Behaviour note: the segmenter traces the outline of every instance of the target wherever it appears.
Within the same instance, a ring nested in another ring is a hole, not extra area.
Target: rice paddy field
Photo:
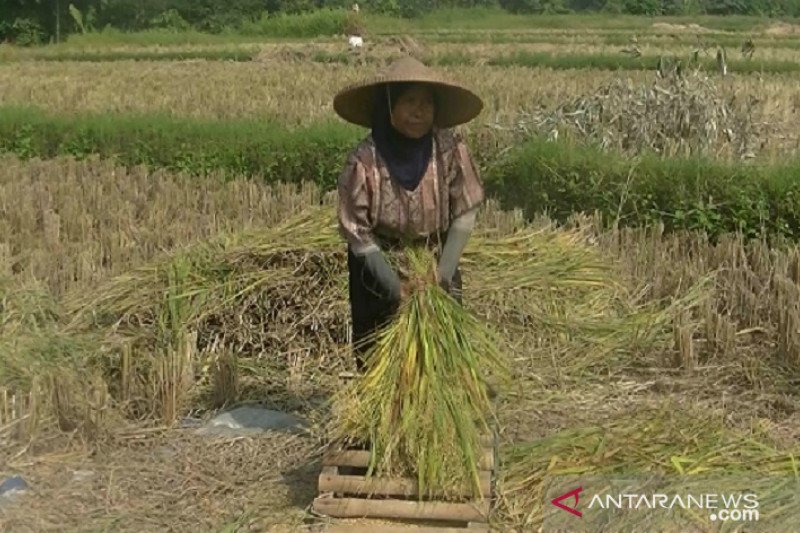
[[[348,150],[366,133],[336,120],[331,103],[335,91],[407,53],[421,58],[473,87],[486,101],[482,116],[463,128],[490,194],[463,259],[465,309],[498,336],[496,347],[510,378],[497,379],[496,421],[500,437],[500,462],[492,531],[543,531],[546,483],[553,476],[663,475],[679,486],[703,474],[800,483],[800,132],[800,25],[748,18],[527,17],[506,15],[405,21],[374,20],[361,51],[350,51],[345,36],[239,35],[98,33],[39,48],[0,47],[0,479],[21,474],[33,488],[9,506],[0,502],[0,531],[310,531],[326,521],[310,512],[342,371],[352,370],[345,248],[335,233],[336,180]],[[247,402],[290,412],[310,421],[309,433],[222,438],[199,437],[179,422]],[[800,508],[776,494],[762,494],[762,521],[777,528],[800,523]],[[681,531],[734,531],[696,514]],[[747,39],[755,46],[751,56],[740,51]],[[724,48],[724,72],[716,56]]]

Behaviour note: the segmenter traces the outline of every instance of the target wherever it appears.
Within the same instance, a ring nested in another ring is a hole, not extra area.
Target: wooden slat
[[[328,453],[323,456],[322,462],[323,466],[339,466],[362,467],[368,467],[370,458],[370,452],[365,450],[346,450],[336,452]],[[490,449],[484,449],[482,455],[479,459],[478,469],[482,470],[492,470],[494,467],[494,452]]]
[[[481,470],[487,470],[491,471],[495,469],[497,465],[495,465],[495,450],[490,447],[483,449],[483,454],[479,461],[478,468]]]
[[[377,524],[373,525],[333,524],[324,529],[324,533],[489,533],[488,525],[482,524],[481,527],[475,526],[468,528],[442,527],[409,527],[405,526]]]
[[[415,480],[408,478],[401,478],[389,479],[349,475],[340,475],[323,472],[319,477],[319,491],[352,494],[396,496],[414,497],[418,495],[418,484]],[[491,493],[491,473],[487,471],[479,472],[480,487],[483,495],[487,498]],[[471,496],[471,490],[467,489],[460,494],[464,496]]]
[[[367,467],[369,463],[370,453],[369,451],[352,450],[344,450],[346,451],[330,452],[325,454],[322,459],[323,466],[335,466]]]
[[[379,518],[421,520],[442,520],[464,522],[484,522],[489,515],[489,502],[485,500],[477,503],[416,502],[416,501],[360,499],[356,498],[335,498],[322,496],[315,499],[313,503],[313,508],[317,513],[327,516],[341,518]]]

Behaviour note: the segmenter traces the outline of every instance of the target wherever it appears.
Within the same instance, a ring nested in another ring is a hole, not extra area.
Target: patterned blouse
[[[378,152],[370,134],[349,154],[346,166],[338,181],[339,205],[338,213],[340,233],[358,255],[380,246],[383,239],[400,239],[421,240],[448,230],[453,220],[479,206],[486,196],[480,176],[461,135],[450,130],[436,130],[433,137],[434,147],[428,169],[415,190],[408,191],[390,177],[386,164]]]

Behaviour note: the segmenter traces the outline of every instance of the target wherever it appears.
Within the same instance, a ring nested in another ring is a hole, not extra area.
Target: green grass
[[[69,35],[67,40],[57,45],[49,45],[41,48],[58,50],[93,49],[115,46],[175,46],[198,45],[220,45],[253,42],[253,37],[230,30],[219,34],[206,33],[194,30],[180,31],[173,31],[156,29],[134,32],[127,32],[109,27],[100,31]]]
[[[681,34],[667,33],[650,29],[638,32],[633,29],[604,30],[600,33],[578,33],[557,29],[550,31],[532,31],[528,29],[476,30],[472,31],[412,30],[410,21],[374,16],[368,18],[372,25],[382,30],[374,32],[383,35],[400,35],[413,32],[426,42],[463,44],[576,44],[580,43],[611,46],[628,46],[634,34],[642,44],[663,44],[669,46],[696,46],[698,41],[694,33]],[[239,44],[274,42],[303,42],[309,37],[293,36],[289,26],[281,27],[278,22],[266,18],[264,22],[253,22],[240,31],[229,30],[221,34],[211,34],[194,31],[178,32],[155,30],[128,33],[109,28],[99,32],[69,36],[67,41],[58,45],[47,45],[34,50],[43,54],[58,54],[67,51],[96,51],[103,48],[117,46],[144,47],[161,46],[221,46]],[[753,41],[758,49],[779,48],[800,50],[800,39],[793,37],[754,37]],[[746,35],[732,35],[720,33],[704,35],[702,40],[710,45],[739,49]],[[320,29],[314,37],[320,39],[333,36]]]
[[[496,57],[489,60],[488,64],[494,66],[517,67],[521,66],[528,67],[549,68],[561,70],[578,69],[611,70],[653,70],[657,67],[659,58],[642,56],[638,58],[622,55],[590,54],[562,54],[534,53],[521,51],[510,55]],[[800,71],[800,62],[770,60],[766,61],[756,60],[734,59],[728,61],[728,71],[745,74],[756,73],[788,73]],[[699,66],[706,70],[712,71],[716,70],[716,60],[703,58],[699,62]],[[681,58],[685,65],[689,63],[689,58]],[[455,64],[451,58],[446,64]],[[470,60],[463,55],[465,62]]]
[[[636,58],[624,55],[596,54],[559,54],[520,52],[488,58],[485,64],[496,67],[514,67],[547,68],[559,70],[656,70],[659,61],[658,57],[642,57]],[[800,62],[733,59],[728,61],[729,72],[746,74],[759,73],[773,73],[778,74],[800,72]],[[466,53],[452,52],[437,55],[429,59],[431,64],[441,66],[468,66],[478,64],[480,59]],[[310,58],[314,61],[325,63],[350,63],[356,61],[355,57],[346,53],[337,54],[319,51]],[[716,62],[712,59],[700,59],[698,67],[708,71],[716,71]],[[367,57],[367,62],[379,63],[380,60]],[[681,58],[685,65],[689,66],[689,58]]]
[[[177,30],[155,29],[132,32],[128,32],[109,27],[102,30],[83,34],[71,34],[64,42],[57,45],[49,45],[41,48],[62,50],[67,49],[94,49],[113,46],[175,46],[198,45],[218,45],[280,41],[284,42],[299,41],[312,37],[322,37],[341,34],[347,14],[347,10],[322,10],[316,12],[293,15],[264,16],[256,21],[245,21],[240,28],[227,28],[219,34],[206,33],[195,30]],[[391,23],[384,20],[388,17],[374,17],[377,22],[391,28]]]
[[[219,172],[231,175],[259,176],[265,180],[297,183],[306,180],[315,182],[328,189],[334,186],[346,152],[359,139],[359,130],[339,122],[327,122],[294,130],[263,120],[221,121],[173,118],[162,115],[126,115],[106,114],[75,116],[48,115],[32,108],[16,107],[1,107],[0,112],[0,151],[12,152],[24,158],[69,155],[81,158],[94,154],[113,159],[124,165],[145,165],[198,175]]]
[[[618,217],[622,224],[635,225],[662,221],[668,229],[699,229],[713,235],[738,230],[753,238],[761,235],[800,238],[800,160],[778,165],[733,164],[698,159],[664,159],[654,156],[624,157],[564,141],[554,143],[533,139],[499,157],[492,138],[471,137],[471,145],[485,177],[488,192],[511,208],[520,207],[529,217],[545,210],[560,221],[577,211],[602,212],[609,221]],[[227,175],[247,175],[270,182],[315,182],[325,190],[333,190],[347,154],[367,131],[339,122],[325,122],[294,129],[261,120],[220,121],[170,118],[158,115],[101,115],[69,116],[49,115],[32,108],[0,107],[0,150],[26,158],[71,155],[81,158],[97,154],[128,166],[141,164],[197,175],[220,173]]]
[[[348,12],[347,10],[330,10],[326,9],[312,12],[293,15],[282,14],[276,15],[264,15],[259,20],[251,22],[246,21],[238,31],[241,35],[277,38],[309,38],[335,35],[344,33]]]
[[[25,59],[40,61],[67,62],[72,61],[101,62],[124,61],[171,61],[194,60],[219,61],[251,61],[257,56],[257,52],[231,49],[227,50],[221,49],[219,50],[185,51],[152,51],[140,50],[110,51],[106,52],[98,51],[73,51],[67,50],[55,52],[50,52],[46,54],[28,55]],[[5,59],[0,56],[0,63],[17,61],[19,59]]]
[[[641,46],[659,44],[668,47],[695,47],[698,43],[697,37],[692,33],[682,34],[660,34],[650,31],[644,33],[625,30],[600,33],[566,33],[558,31],[548,32],[515,31],[505,32],[492,31],[448,33],[432,33],[423,35],[425,42],[460,44],[543,44],[566,45],[581,44],[603,46],[630,46],[632,37],[636,35]],[[800,49],[800,39],[792,38],[765,37],[763,38],[752,38],[757,50],[775,48]],[[712,46],[720,46],[736,50],[742,45],[745,35],[732,35],[716,33],[705,36],[702,40]]]
[[[434,30],[438,31],[491,30],[495,29],[510,30],[549,29],[578,30],[634,30],[649,29],[655,21],[675,24],[698,24],[707,28],[720,31],[749,31],[759,26],[771,22],[767,18],[743,16],[706,16],[654,17],[627,15],[616,15],[592,12],[557,15],[515,15],[498,8],[472,8],[468,9],[444,9],[435,11],[413,21],[411,28],[416,31]],[[403,31],[377,25],[373,29],[377,31]]]
[[[608,222],[618,219],[622,225],[639,225],[663,222],[667,229],[688,229],[705,231],[713,237],[722,233],[740,231],[749,237],[766,236],[800,238],[800,161],[788,161],[779,165],[749,165],[736,162],[726,163],[699,158],[685,159],[666,159],[651,155],[630,158],[602,152],[595,148],[562,142],[556,143],[533,139],[515,150],[505,159],[492,165],[486,178],[496,196],[507,206],[521,208],[529,216],[547,210],[555,219],[565,221],[574,211],[601,212]]]
[[[659,22],[678,24],[698,24],[714,31],[749,32],[773,21],[767,18],[743,16],[711,16],[653,17],[599,13],[584,13],[557,15],[513,15],[499,8],[439,9],[416,19],[405,19],[383,15],[362,13],[369,32],[375,34],[398,34],[407,33],[433,36],[438,39],[458,38],[471,32],[491,32],[491,42],[504,42],[504,34],[534,30],[575,30],[652,32],[652,23]],[[192,30],[173,31],[158,29],[135,32],[126,32],[111,28],[82,35],[73,35],[57,47],[74,48],[92,48],[117,45],[150,46],[202,45],[247,42],[258,40],[278,40],[330,36],[340,34],[347,15],[347,10],[324,10],[316,12],[292,15],[265,16],[258,20],[243,23],[240,28],[228,28],[219,34],[210,34]]]
[[[513,54],[492,58],[487,63],[492,66],[509,67],[535,67],[540,68],[544,67],[562,70],[577,69],[616,70],[653,70],[657,65],[658,59],[643,57],[639,58],[617,55],[585,54],[570,54],[560,55],[545,53],[534,53],[521,51]]]

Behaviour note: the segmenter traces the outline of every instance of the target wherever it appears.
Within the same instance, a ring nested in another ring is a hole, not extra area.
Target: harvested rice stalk
[[[196,335],[196,383],[208,383],[206,358],[222,348],[237,353],[241,370],[261,383],[277,381],[275,368],[288,373],[302,372],[304,384],[311,381],[304,369],[313,368],[324,376],[349,365],[347,285],[345,247],[337,231],[336,211],[329,206],[311,207],[276,227],[228,235],[183,250],[103,283],[97,290],[73,293],[66,301],[68,332],[92,332],[102,336],[112,377],[111,393],[127,402],[129,397],[142,398],[145,405],[153,400],[149,379],[152,357],[164,352],[164,340],[183,340],[183,333]],[[464,304],[481,321],[488,323],[498,333],[494,353],[515,354],[537,369],[537,357],[559,353],[560,367],[618,366],[617,360],[630,361],[631,339],[648,341],[652,331],[662,331],[661,319],[626,305],[632,299],[614,282],[614,269],[590,241],[587,231],[522,225],[509,233],[489,224],[476,230],[461,260],[468,290]],[[607,356],[618,352],[618,359]]]
[[[481,434],[489,433],[488,418],[491,414],[491,403],[488,397],[486,377],[489,369],[504,370],[505,365],[494,334],[435,283],[420,286],[399,309],[396,318],[379,333],[368,357],[366,374],[336,399],[341,417],[332,429],[333,443],[344,444],[355,440],[372,444],[369,473],[389,476],[416,477],[420,496],[456,497],[468,487],[473,495],[481,495],[478,474]],[[407,249],[405,254],[411,274],[421,279],[430,279],[435,262],[432,253],[417,249]]]
[[[11,451],[11,446],[3,443],[4,437],[12,437],[27,448],[35,439],[49,437],[59,430],[76,431],[76,437],[96,438],[119,422],[115,412],[109,409],[110,404],[101,368],[90,357],[100,349],[98,340],[93,334],[67,335],[59,330],[59,306],[39,282],[22,282],[0,278],[0,462],[5,458],[2,452]]]
[[[503,473],[500,492],[503,496],[502,513],[525,531],[542,520],[545,486],[548,476],[591,476],[656,475],[669,476],[669,486],[681,487],[694,475],[723,475],[752,474],[760,476],[798,476],[797,456],[800,452],[796,445],[793,450],[780,450],[761,440],[760,435],[741,433],[726,427],[719,416],[681,406],[667,405],[625,413],[592,427],[571,428],[530,443],[516,444],[503,451]]]
[[[477,231],[466,250],[461,263],[466,269],[491,273],[474,290],[486,293],[512,289],[514,290],[532,288],[543,291],[573,287],[588,289],[604,286],[611,287],[614,283],[612,270],[596,248],[586,243],[586,235],[580,230],[570,230],[549,227],[535,230],[528,228],[518,230],[510,234],[500,235],[486,231]]]

